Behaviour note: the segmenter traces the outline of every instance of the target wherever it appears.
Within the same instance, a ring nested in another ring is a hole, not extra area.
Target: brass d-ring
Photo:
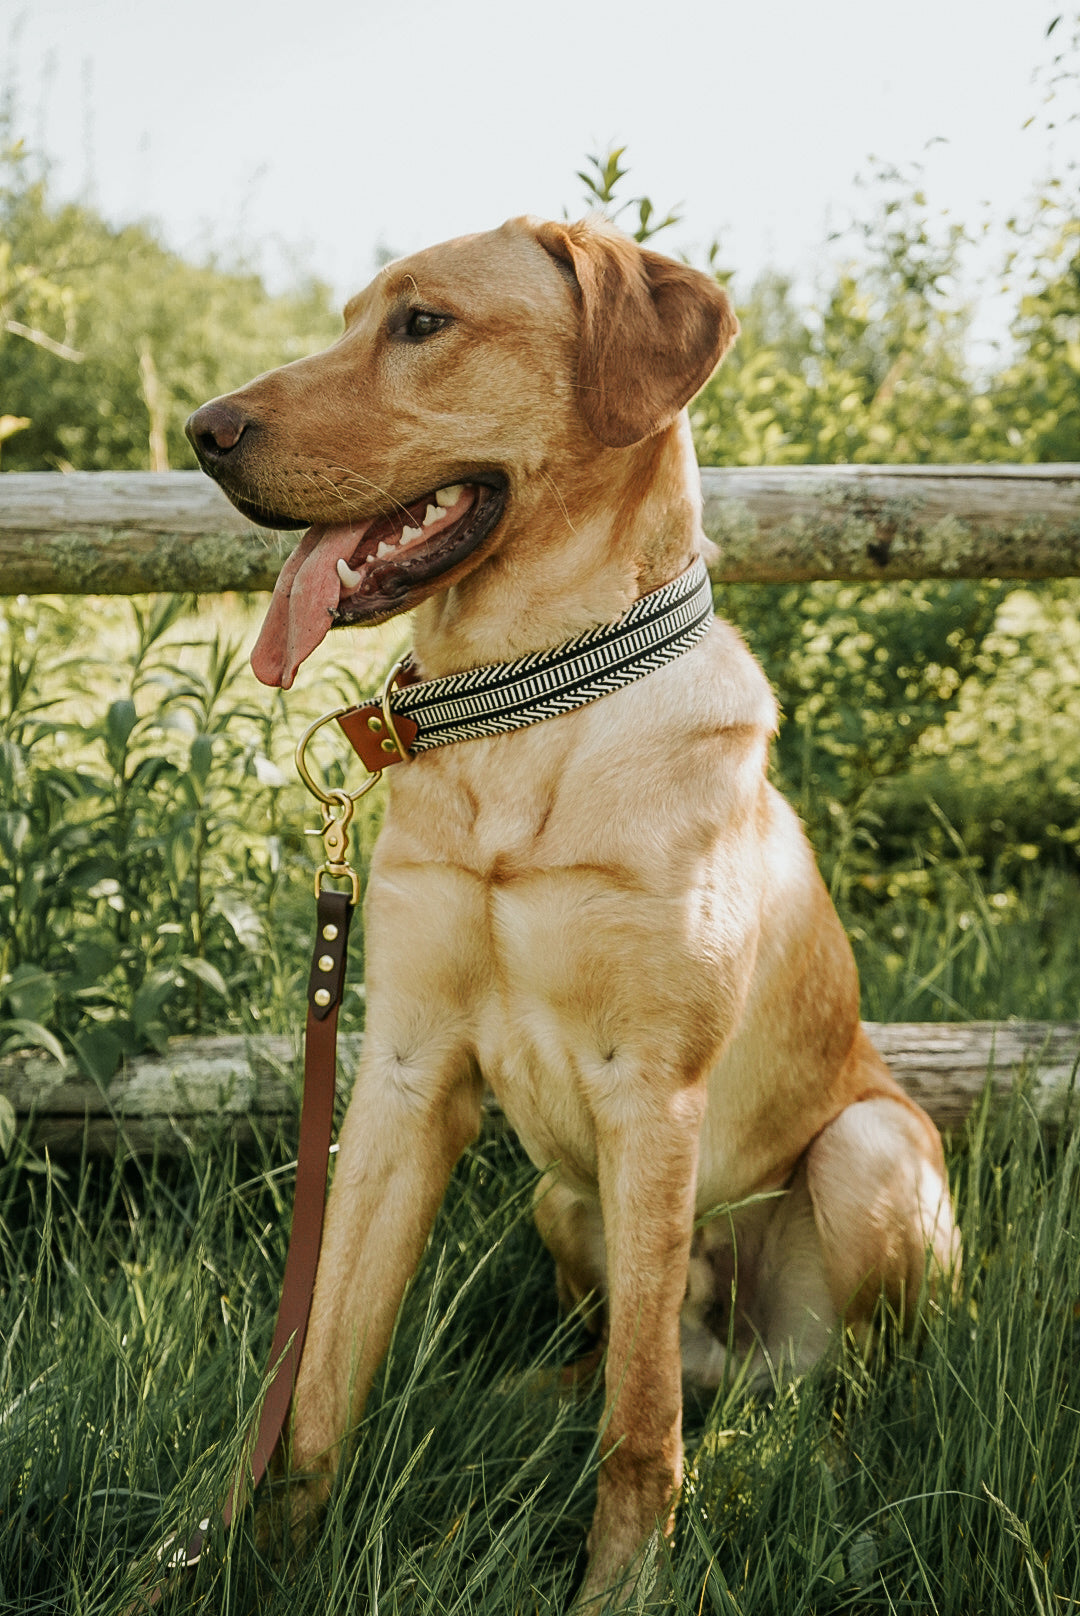
[[[295,760],[297,771],[306,787],[317,800],[325,806],[338,802],[345,796],[350,802],[355,803],[379,782],[381,771],[372,774],[353,792],[344,792],[334,789],[329,792],[317,783],[307,766],[305,754],[309,742],[316,732],[325,725],[343,716],[350,711],[350,707],[340,707],[315,720],[302,735],[296,747]]]
[[[390,669],[385,678],[380,695],[380,702],[383,719],[387,733],[396,747],[401,760],[405,762],[411,761],[411,756],[407,748],[403,743],[395,727],[390,701],[394,680],[409,659],[405,656],[397,660]]]

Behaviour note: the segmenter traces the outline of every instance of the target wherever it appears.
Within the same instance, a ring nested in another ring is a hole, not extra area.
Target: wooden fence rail
[[[791,582],[815,579],[1033,578],[1080,576],[1080,463],[1047,466],[703,468],[704,527],[720,550],[709,570],[719,582]],[[295,536],[257,529],[240,516],[211,481],[198,472],[140,473],[7,474],[0,476],[0,594],[269,591]],[[223,1038],[179,1041],[168,1057],[135,1059],[106,1086],[94,1084],[37,1055],[19,1055],[0,1060],[0,1088],[23,1117],[32,1116],[36,1141],[54,1149],[185,1148],[185,1141],[223,1127],[242,1136],[258,1123],[287,1122],[295,1114],[295,1050],[290,1040]],[[1050,1126],[1061,1121],[1080,1059],[1080,1023],[873,1025],[870,1034],[906,1088],[946,1128],[962,1122],[990,1075],[995,1095],[1027,1072],[1031,1105]],[[358,1051],[347,1039],[341,1068],[348,1070]]]
[[[29,1052],[0,1059],[0,1088],[30,1127],[33,1144],[59,1154],[158,1150],[175,1155],[211,1135],[248,1141],[256,1128],[291,1127],[296,1121],[299,1072],[298,1041],[290,1037],[222,1037],[177,1039],[168,1055],[134,1057],[109,1084],[98,1084],[44,1056]],[[867,1031],[905,1089],[945,1130],[960,1127],[990,1081],[991,1098],[1002,1101],[1018,1078],[1024,1077],[1028,1102],[1041,1123],[1052,1130],[1063,1122],[1080,1066],[1080,1023],[867,1024]],[[340,1040],[339,1085],[347,1089],[360,1052],[362,1035],[347,1035]],[[488,1118],[499,1120],[497,1108],[489,1105]]]
[[[1080,463],[1045,466],[912,467],[832,466],[703,469],[705,528],[721,551],[711,570],[715,580],[729,582],[993,577],[1021,579],[1080,575]],[[0,476],[0,594],[269,590],[296,537],[255,528],[239,515],[210,480],[199,472],[107,473],[11,473]]]

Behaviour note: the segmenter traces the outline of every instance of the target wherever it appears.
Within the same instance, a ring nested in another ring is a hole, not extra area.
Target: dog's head
[[[310,529],[284,568],[251,662],[264,683],[286,686],[331,626],[382,621],[453,585],[498,550],[538,496],[548,466],[582,466],[664,431],[708,377],[738,331],[727,296],[711,277],[639,246],[606,224],[588,221],[566,225],[519,218],[488,234],[460,238],[388,265],[345,309],[345,331],[331,348],[261,377],[193,413],[186,430],[201,464],[245,516],[265,527]]]

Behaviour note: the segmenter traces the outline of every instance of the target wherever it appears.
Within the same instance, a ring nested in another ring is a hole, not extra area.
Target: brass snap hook
[[[324,861],[315,872],[314,887],[316,897],[320,895],[325,877],[348,880],[351,887],[351,902],[356,907],[360,898],[360,878],[347,859],[348,827],[353,817],[355,805],[381,778],[381,771],[371,775],[353,792],[321,785],[308,767],[306,756],[308,745],[317,731],[350,710],[342,707],[325,714],[308,727],[297,744],[295,755],[296,769],[303,783],[321,805],[322,831],[307,831],[308,835],[322,835],[325,855]]]
[[[388,738],[382,742],[384,749],[391,743],[397,750],[400,760],[407,763],[411,760],[411,754],[403,743],[395,726],[390,701],[392,689],[397,676],[409,660],[410,656],[406,655],[395,662],[390,668],[385,678],[379,698],[383,718]]]
[[[335,788],[323,797],[321,808],[323,827],[321,832],[325,855],[324,862],[316,870],[314,882],[315,896],[319,897],[325,877],[348,880],[351,885],[351,900],[354,907],[359,903],[360,893],[359,876],[347,859],[348,828],[354,814],[354,795]],[[320,832],[310,831],[305,834],[316,835]]]

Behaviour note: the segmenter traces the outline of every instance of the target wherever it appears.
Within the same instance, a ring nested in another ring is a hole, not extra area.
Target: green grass
[[[932,866],[917,863],[883,873],[870,903],[849,889],[836,897],[859,965],[864,1019],[883,1022],[992,1020],[1071,1021],[1080,1019],[1080,985],[1076,971],[1080,955],[1080,893],[1076,877],[1069,868],[1035,865],[986,877],[973,862],[959,858]]]
[[[976,1116],[950,1157],[966,1248],[963,1294],[931,1315],[920,1339],[891,1344],[869,1366],[853,1360],[791,1385],[771,1404],[726,1394],[687,1427],[688,1475],[672,1569],[675,1611],[797,1616],[801,1612],[1066,1612],[1080,1599],[1080,1256],[1075,1209],[1080,1199],[1080,1132],[1041,1136],[1020,1090],[1003,1114]],[[283,1259],[292,1173],[279,1142],[252,1168],[223,1148],[182,1163],[57,1167],[19,1149],[0,1171],[0,1610],[118,1614],[131,1592],[130,1563],[213,1508],[235,1464],[238,1426],[256,1404]],[[196,1579],[168,1592],[161,1609],[280,1612],[561,1612],[576,1576],[595,1483],[595,1404],[560,1403],[538,1380],[537,1369],[572,1356],[576,1341],[554,1311],[550,1265],[526,1214],[533,1173],[508,1138],[490,1137],[462,1162],[370,1402],[349,1473],[313,1547],[282,1565],[259,1553],[246,1515],[228,1540],[218,1539]]]

